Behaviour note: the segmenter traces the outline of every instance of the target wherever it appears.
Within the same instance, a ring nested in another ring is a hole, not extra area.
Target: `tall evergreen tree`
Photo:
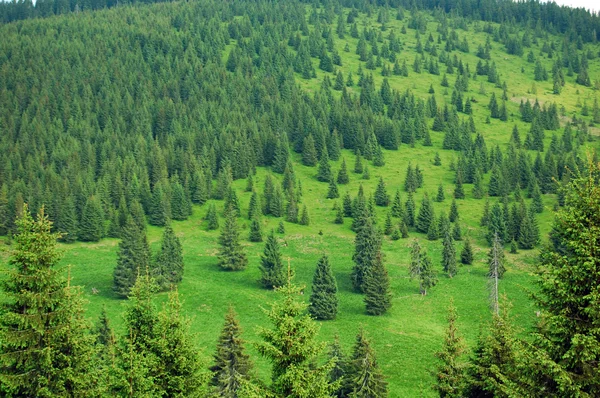
[[[308,135],[308,136],[304,138],[302,148],[302,163],[306,166],[316,166],[318,161],[317,153],[314,139],[312,135]]]
[[[327,255],[323,255],[319,260],[313,277],[312,290],[308,311],[314,319],[321,320],[328,320],[335,319],[338,307],[337,290],[337,286],[336,281],[331,269]]]
[[[355,242],[355,252],[353,256],[354,266],[351,275],[352,283],[355,290],[360,292],[364,291],[366,276],[374,265],[381,250],[381,236],[373,224],[372,218],[367,216],[362,227],[358,230]]]
[[[349,177],[346,164],[345,158],[343,158],[341,166],[337,176],[337,183],[340,184],[348,184],[349,182]]]
[[[263,238],[262,233],[261,220],[257,217],[255,217],[251,222],[250,226],[249,237],[249,241],[254,242],[262,242]]]
[[[59,240],[66,243],[74,242],[78,239],[79,229],[79,225],[77,216],[75,203],[72,197],[67,197],[61,207],[61,212],[60,217],[56,224],[56,229],[61,235]]]
[[[381,252],[376,255],[374,262],[365,277],[363,290],[365,294],[366,313],[370,315],[381,315],[385,313],[390,309],[392,304],[391,297],[389,277],[386,269],[384,265]]]
[[[293,398],[307,397],[314,398],[330,396],[335,391],[337,386],[329,381],[329,373],[333,367],[333,361],[329,361],[324,365],[315,365],[316,358],[324,350],[325,346],[317,341],[318,326],[306,311],[308,305],[298,300],[302,288],[294,285],[288,272],[287,283],[277,290],[280,300],[274,302],[269,310],[265,310],[267,316],[273,325],[273,329],[259,328],[259,334],[262,339],[256,346],[259,353],[269,359],[272,364],[272,378],[271,391],[277,396],[283,396]]]
[[[122,232],[122,236],[117,255],[117,264],[114,270],[113,277],[113,289],[117,295],[123,298],[127,297],[130,293],[131,288],[135,285],[138,274],[149,271],[151,255],[149,246],[145,231],[140,229],[131,216],[128,216]]]
[[[374,350],[363,329],[362,328],[357,336],[352,355],[349,362],[344,389],[349,392],[349,397],[364,398],[386,398],[388,395],[388,387],[385,378],[378,365]]]
[[[273,230],[271,232],[267,238],[264,250],[261,256],[261,262],[259,267],[261,272],[260,284],[265,288],[270,289],[280,287],[285,284],[286,277],[278,241]]]
[[[248,263],[248,259],[244,250],[239,241],[239,230],[236,215],[234,210],[230,208],[227,212],[225,222],[219,238],[219,243],[218,264],[222,269],[227,270],[236,271],[245,269]]]
[[[205,220],[207,224],[207,230],[215,230],[219,228],[219,223],[218,216],[215,203],[211,203],[208,208],[207,214],[206,215]]]
[[[103,237],[105,232],[104,228],[104,219],[102,207],[97,197],[92,195],[87,201],[83,210],[79,226],[79,240],[86,242],[98,242]]]
[[[165,193],[161,183],[154,187],[151,198],[149,216],[149,221],[151,225],[160,226],[165,226],[170,218],[170,213],[171,205],[166,194]]]
[[[435,222],[435,217],[433,205],[427,194],[425,192],[416,222],[416,227],[418,232],[425,233],[429,231],[431,224]]]
[[[416,238],[411,246],[411,262],[409,268],[409,272],[411,279],[417,278],[419,281],[420,289],[420,294],[425,295],[427,294],[427,290],[437,284],[437,277],[433,268],[431,261],[426,252],[420,245]]]
[[[210,369],[212,376],[210,384],[214,386],[215,392],[219,397],[237,398],[244,384],[250,380],[251,376],[252,364],[250,358],[245,352],[244,341],[241,337],[242,331],[234,309],[230,306],[225,318],[225,322],[217,343],[217,347],[214,357],[214,364]]]
[[[333,175],[326,150],[324,150],[321,156],[318,167],[317,174],[317,180],[323,182],[328,182],[333,180]]]
[[[80,292],[63,277],[64,272],[56,267],[61,257],[56,247],[58,235],[50,233],[52,225],[42,207],[35,221],[30,214],[28,207],[24,205],[22,214],[16,221],[16,231],[14,249],[9,259],[10,266],[2,283],[3,299],[0,305],[0,386],[0,392],[8,397],[75,396],[98,396],[97,386],[98,378],[97,369],[94,365],[95,356],[94,339],[83,316],[83,305]]]
[[[459,334],[456,323],[457,319],[457,315],[456,308],[451,300],[448,310],[447,320],[448,324],[442,349],[435,354],[439,361],[437,368],[433,373],[436,379],[434,389],[439,393],[440,397],[457,398],[461,398],[465,396],[464,391],[466,383],[466,378],[467,362],[462,358],[466,350],[466,345],[463,338]]]
[[[538,226],[532,206],[527,212],[524,216],[522,220],[519,228],[518,241],[519,248],[524,249],[532,249],[538,244],[540,239]]]
[[[461,263],[467,265],[472,264],[473,260],[473,251],[470,239],[466,238],[463,248],[461,252]]]
[[[448,275],[451,278],[458,273],[458,270],[456,260],[456,251],[453,238],[449,230],[445,234],[443,241],[442,264],[443,269]]]
[[[160,250],[156,257],[156,264],[154,268],[154,276],[159,287],[164,290],[182,281],[184,269],[184,263],[181,243],[179,239],[175,234],[171,226],[166,225],[162,238]]]

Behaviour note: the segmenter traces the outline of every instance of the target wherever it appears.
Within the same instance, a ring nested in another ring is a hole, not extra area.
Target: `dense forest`
[[[550,3],[499,1],[287,1],[87,2],[56,1],[0,3],[0,235],[5,243],[0,259],[6,264],[0,313],[0,396],[46,396],[374,397],[428,395],[447,397],[526,396],[600,396],[598,317],[599,162],[596,153],[599,131],[600,18],[595,14]],[[398,360],[394,355],[402,334],[412,335]],[[258,328],[251,338],[242,337],[241,322]],[[428,313],[412,330],[407,321]],[[217,342],[212,354],[197,349]],[[511,306],[525,324],[517,328]],[[194,313],[211,313],[195,321]]]

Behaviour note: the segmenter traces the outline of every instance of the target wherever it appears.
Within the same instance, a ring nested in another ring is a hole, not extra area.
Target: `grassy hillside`
[[[306,286],[304,296],[308,300],[313,272],[321,253],[328,253],[338,285],[340,305],[336,321],[321,322],[320,340],[329,341],[337,333],[348,351],[361,324],[371,337],[382,368],[388,379],[391,397],[432,396],[430,371],[435,363],[433,353],[441,347],[448,302],[453,299],[459,314],[458,326],[472,348],[482,327],[490,318],[486,272],[488,247],[480,220],[486,199],[473,199],[472,184],[464,184],[466,198],[457,201],[463,235],[470,237],[475,245],[475,263],[470,266],[461,266],[458,275],[451,279],[441,273],[441,240],[429,241],[424,235],[411,230],[409,239],[392,240],[385,236],[383,247],[393,295],[393,307],[387,314],[377,317],[365,316],[363,296],[352,291],[350,280],[355,233],[350,230],[351,218],[346,218],[343,225],[334,224],[336,200],[326,199],[328,184],[316,181],[316,168],[302,165],[301,154],[292,153],[294,171],[303,188],[303,203],[308,207],[311,223],[305,226],[285,222],[286,233],[279,236],[284,258],[289,260],[296,273],[296,282]],[[197,337],[197,344],[207,358],[211,355],[228,306],[233,305],[238,313],[248,342],[257,341],[256,326],[265,324],[266,317],[262,310],[275,298],[274,293],[260,288],[258,264],[264,244],[248,242],[249,221],[245,218],[251,193],[245,192],[245,179],[232,183],[242,204],[242,236],[251,263],[243,272],[223,272],[218,268],[216,258],[218,231],[207,231],[203,219],[210,204],[215,202],[221,216],[224,202],[212,199],[201,206],[194,205],[191,217],[184,221],[173,221],[173,228],[183,244],[185,264],[184,278],[178,288]],[[522,140],[532,125],[521,120],[519,103],[528,99],[543,104],[558,103],[562,127],[575,116],[591,123],[592,116],[582,116],[583,104],[591,110],[598,91],[575,83],[577,74],[568,77],[560,95],[553,94],[552,77],[545,81],[534,81],[534,63],[526,62],[527,54],[531,49],[550,74],[554,60],[540,52],[544,43],[555,43],[559,50],[562,38],[544,32],[523,56],[508,55],[501,43],[492,41],[491,59],[495,62],[502,83],[506,81],[508,121],[493,119],[488,123],[488,105],[492,92],[500,99],[504,90],[482,76],[469,79],[469,91],[463,94],[473,98],[473,118],[477,131],[484,136],[488,149],[498,146],[506,152],[513,126],[518,126]],[[446,201],[434,203],[436,215],[449,210],[453,192],[455,171],[450,168],[459,159],[459,151],[441,149],[445,132],[430,131],[433,146],[427,147],[418,141],[414,148],[404,144],[396,151],[384,150],[385,166],[376,168],[369,163],[370,180],[352,172],[355,154],[352,150],[344,149],[340,160],[330,162],[336,174],[343,159],[349,164],[350,184],[338,186],[341,198],[347,191],[354,197],[362,183],[367,196],[374,193],[379,177],[383,177],[390,197],[399,189],[405,202],[407,194],[403,189],[408,163],[423,169],[424,185],[414,195],[418,210],[424,192],[435,198],[439,183],[444,186]],[[76,243],[60,245],[64,252],[63,265],[69,265],[73,284],[80,285],[88,302],[87,315],[94,320],[104,307],[117,328],[122,324],[121,314],[126,303],[112,292],[113,272],[116,262],[118,239],[106,238],[97,243]],[[392,9],[383,37],[394,31],[403,45],[397,59],[408,64],[409,76],[387,76],[391,88],[400,92],[408,90],[425,102],[430,96],[429,89],[433,86],[438,107],[450,103],[456,74],[447,75],[450,88],[440,86],[446,65],[440,64],[440,75],[413,72],[412,66],[416,56],[417,31],[409,27],[410,12],[404,11],[404,20],[397,20]],[[536,310],[528,295],[535,288],[533,273],[538,250],[521,250],[516,255],[508,254],[507,272],[499,287],[510,304],[515,321],[524,333],[535,322]],[[439,276],[439,284],[424,296],[419,295],[417,282],[408,279],[409,243],[417,237],[430,253]],[[347,33],[344,39],[335,38],[335,48],[341,57],[342,66],[335,66],[346,78],[351,71],[357,83],[359,66],[366,73],[372,73],[377,91],[383,82],[381,67],[370,71],[355,52],[359,40]],[[479,59],[475,54],[478,46],[484,45],[489,34],[482,31],[485,23],[460,20],[447,16],[449,25],[462,25],[469,30],[456,28],[460,40],[467,39],[470,53],[453,52],[473,73]],[[317,78],[305,79],[297,72],[295,83],[309,95],[319,92],[326,75],[334,83],[336,74],[319,70],[319,59],[312,58]],[[548,193],[544,198],[544,211],[537,216],[542,239],[546,241],[557,196]],[[421,13],[427,22],[425,31],[418,33],[423,46],[431,34],[437,44],[439,22],[432,13]],[[371,16],[361,12],[355,21],[361,30],[365,27],[382,30],[375,11]],[[253,358],[263,379],[268,380],[270,366],[249,346]],[[154,253],[158,248],[162,228],[148,226],[148,236]],[[589,75],[596,84],[600,75],[600,62],[598,57],[589,60]],[[261,193],[268,167],[258,167],[254,179],[255,189]],[[597,146],[598,127],[589,126],[591,140],[578,148],[581,152]],[[150,5],[157,13],[189,6],[181,4]],[[109,19],[128,10],[118,9],[95,12],[98,18]],[[263,231],[276,228],[281,219],[262,217]],[[376,207],[378,226],[383,226],[389,208]],[[232,39],[221,54],[224,63],[238,42]],[[562,129],[546,132],[545,147],[549,147],[553,134],[560,136]],[[433,166],[436,151],[441,155],[441,166]],[[348,93],[360,95],[360,87],[348,87]],[[6,260],[10,247],[2,247],[2,256]],[[586,44],[597,55],[600,47]],[[156,300],[164,300],[167,294],[161,293]],[[463,242],[457,242],[457,252],[462,249]],[[333,97],[340,98],[340,92],[333,90]],[[94,17],[86,15],[92,27]],[[490,173],[484,176],[486,189]],[[528,151],[533,160],[537,152]],[[282,175],[272,174],[278,182]],[[313,10],[307,6],[307,18]],[[335,22],[329,27],[335,32]],[[71,16],[56,18],[75,19]]]

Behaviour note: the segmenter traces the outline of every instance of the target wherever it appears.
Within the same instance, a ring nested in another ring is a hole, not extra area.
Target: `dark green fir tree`
[[[260,284],[265,288],[270,289],[276,288],[284,285],[286,278],[285,271],[281,255],[278,241],[272,229],[266,241],[264,250],[261,256],[261,262],[259,267],[261,272]]]
[[[227,212],[225,222],[220,235],[219,240],[218,264],[223,270],[237,271],[245,269],[248,263],[248,259],[244,250],[239,241],[239,228],[237,222],[236,214],[234,210],[230,208]]]
[[[117,256],[117,264],[114,270],[113,279],[113,289],[118,296],[124,298],[129,296],[131,288],[135,285],[138,275],[149,270],[151,255],[149,246],[145,231],[139,228],[131,216],[128,216],[122,232],[121,242],[119,244]]]
[[[308,311],[314,319],[321,320],[330,320],[335,319],[338,311],[337,284],[330,265],[329,260],[327,255],[323,255],[319,260],[313,277],[312,288],[312,292],[310,297]]]

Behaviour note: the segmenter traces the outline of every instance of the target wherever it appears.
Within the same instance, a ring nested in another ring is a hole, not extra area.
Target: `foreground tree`
[[[467,362],[462,358],[466,350],[466,345],[463,338],[459,335],[456,323],[457,317],[456,309],[452,300],[448,309],[448,315],[447,320],[448,324],[442,349],[434,355],[440,360],[434,375],[436,379],[434,389],[439,393],[439,397],[458,398],[464,397],[464,392],[466,381]]]
[[[370,342],[367,338],[362,328],[356,338],[352,356],[349,360],[344,386],[344,390],[348,392],[350,397],[363,398],[384,398],[388,396],[388,392],[387,383],[384,376],[379,368],[375,354]]]
[[[538,270],[540,292],[535,298],[542,311],[543,323],[537,336],[537,344],[541,351],[538,360],[539,364],[537,368],[539,388],[551,394],[567,396],[600,396],[600,374],[598,364],[600,360],[600,308],[599,304],[600,290],[600,257],[597,252],[600,244],[600,165],[590,159],[586,174],[572,181],[564,190],[565,205],[556,213],[553,228],[550,234],[550,242],[541,253],[541,263]]]
[[[113,289],[117,295],[123,298],[128,296],[137,279],[138,273],[145,272],[149,269],[151,256],[148,241],[144,230],[140,229],[131,216],[128,216],[122,232],[122,239],[119,245],[117,256],[117,265],[115,268],[113,276]]]
[[[272,362],[272,379],[271,390],[275,395],[293,398],[317,398],[329,396],[336,390],[336,384],[329,381],[329,373],[333,366],[333,361],[329,361],[324,365],[315,365],[316,360],[326,346],[317,341],[318,326],[306,311],[307,305],[298,299],[303,288],[293,285],[289,269],[287,283],[276,291],[281,298],[273,303],[270,310],[264,310],[267,316],[273,325],[273,329],[259,328],[259,334],[263,341],[257,344],[258,352]]]
[[[164,231],[161,243],[161,247],[156,257],[154,274],[158,285],[161,290],[167,289],[174,285],[178,284],[183,279],[184,265],[182,247],[179,239],[175,234],[171,226],[167,225]]]
[[[64,271],[56,268],[61,256],[55,247],[59,235],[50,233],[52,225],[42,208],[34,221],[25,205],[21,216],[16,222],[15,246],[9,261],[10,266],[2,283],[3,299],[0,305],[0,387],[0,393],[9,397],[55,397],[98,396],[94,341],[83,316],[83,305],[80,292],[63,277]]]
[[[319,260],[313,278],[312,291],[310,299],[309,312],[314,319],[321,320],[330,320],[336,318],[338,305],[337,292],[337,286],[327,255],[323,255]]]
[[[214,364],[210,369],[212,376],[210,384],[214,386],[215,392],[219,397],[236,398],[243,385],[249,382],[252,365],[248,355],[245,353],[244,342],[241,337],[242,330],[233,307],[229,307],[228,312],[225,317],[225,323],[218,340],[216,352],[214,355]]]
[[[259,266],[261,273],[260,283],[264,288],[271,289],[283,286],[285,283],[286,277],[278,241],[273,230],[272,230],[267,239],[263,253],[261,256],[261,262]]]
[[[390,309],[392,304],[391,298],[389,277],[383,261],[381,251],[376,256],[375,260],[365,278],[364,287],[366,311],[368,315],[381,315],[385,313]]]
[[[358,231],[355,241],[355,252],[353,256],[354,265],[351,276],[353,286],[356,291],[363,292],[366,275],[372,267],[381,249],[381,236],[373,224],[371,217],[365,216],[363,225]]]
[[[239,241],[239,231],[236,216],[236,212],[231,208],[227,209],[226,219],[219,240],[220,247],[218,257],[218,264],[222,269],[227,270],[236,271],[245,269],[248,263],[248,260],[245,252]]]

